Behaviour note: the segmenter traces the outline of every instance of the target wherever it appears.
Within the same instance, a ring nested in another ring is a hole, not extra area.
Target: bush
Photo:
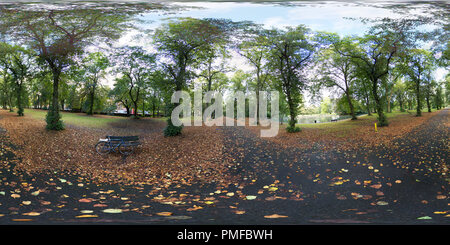
[[[24,116],[24,109],[20,107],[17,112],[18,114],[18,116]]]
[[[291,127],[292,126],[288,126],[286,129],[287,132],[289,133],[293,133],[300,132],[301,130],[301,128],[297,126]]]
[[[47,114],[45,119],[47,124],[46,127],[46,129],[51,130],[62,130],[65,128],[63,122],[59,119],[61,119],[61,117],[58,111],[54,110],[51,107]]]
[[[166,128],[164,130],[164,136],[168,137],[169,136],[176,136],[181,134],[183,126],[174,126],[172,123],[171,118],[168,118],[167,123],[168,121],[168,124]]]
[[[301,130],[301,128],[297,126],[295,126],[296,120],[292,121],[294,120],[290,120],[289,123],[288,128],[287,126],[286,131],[289,133],[293,133],[300,132]]]
[[[386,116],[383,112],[383,114],[380,115],[379,113],[378,118],[378,123],[379,125],[377,126],[381,127],[388,126],[389,124]]]

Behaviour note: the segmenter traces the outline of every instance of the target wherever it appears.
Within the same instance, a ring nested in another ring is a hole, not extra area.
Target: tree
[[[117,5],[116,8],[107,8],[100,6],[71,5],[70,8],[58,7],[49,7],[40,9],[35,7],[31,8],[18,4],[8,4],[0,6],[0,30],[4,36],[13,41],[25,45],[36,52],[42,65],[46,65],[52,74],[53,86],[51,106],[46,118],[47,124],[46,128],[52,130],[60,130],[64,128],[59,111],[59,91],[61,74],[69,68],[73,64],[72,59],[75,55],[82,53],[85,47],[95,42],[107,41],[119,38],[122,32],[130,26],[128,22],[132,16],[138,10],[127,5],[122,6]]]
[[[132,105],[129,96],[129,82],[127,77],[126,76],[122,76],[117,78],[116,77],[113,89],[109,93],[112,98],[113,98],[115,103],[121,103],[126,109],[126,115],[130,117],[130,109]]]
[[[436,109],[439,110],[444,107],[444,99],[443,92],[441,84],[437,84],[437,86],[434,98],[433,103]]]
[[[394,85],[393,90],[392,88],[394,97],[398,104],[400,108],[400,111],[403,112],[405,111],[406,97],[406,86],[404,82],[400,80],[398,80]]]
[[[17,112],[19,116],[23,116],[24,109],[23,100],[24,88],[25,82],[31,80],[31,75],[34,63],[34,57],[29,51],[24,49],[19,46],[12,46],[6,43],[2,43],[0,46],[0,62],[4,69],[4,72],[10,72],[10,80],[13,86],[13,90],[15,91],[17,102],[18,111]]]
[[[247,62],[251,65],[254,70],[253,72],[255,76],[254,82],[254,86],[256,97],[256,123],[259,123],[259,92],[262,91],[265,86],[267,86],[267,80],[269,76],[269,72],[267,64],[267,60],[269,59],[269,43],[267,35],[262,30],[258,29],[251,29],[250,34],[244,37],[244,40],[240,42],[237,46],[237,50],[240,55],[245,58]]]
[[[81,66],[85,89],[86,89],[89,97],[88,98],[89,108],[87,112],[88,115],[92,115],[93,113],[95,97],[97,87],[101,86],[100,79],[104,78],[106,74],[106,70],[109,65],[109,61],[106,56],[99,52],[94,52],[96,53],[91,53],[86,57],[82,61]]]
[[[324,97],[320,105],[320,113],[323,114],[329,114],[333,113],[332,102],[330,98],[328,97]]]
[[[235,28],[237,24],[228,20],[208,19],[180,18],[181,19],[171,20],[164,24],[155,31],[154,38],[154,43],[160,54],[160,58],[165,60],[162,64],[171,77],[171,81],[174,85],[175,92],[186,88],[188,81],[195,76],[192,71],[199,62],[200,59],[205,57],[204,53],[211,50],[211,47],[215,44],[225,42]],[[164,132],[166,136],[173,136],[181,134],[182,127],[173,125],[169,117],[168,124]],[[170,103],[169,114],[179,104]]]
[[[421,112],[422,104],[421,99],[423,98],[422,89],[427,75],[433,67],[433,58],[431,52],[421,49],[410,49],[408,53],[403,58],[402,63],[400,68],[409,79],[411,87],[415,93],[416,101],[416,116],[421,116]]]
[[[298,109],[302,98],[301,91],[304,89],[306,81],[306,77],[304,73],[305,69],[311,62],[313,54],[315,50],[315,46],[308,37],[309,29],[301,25],[297,27],[289,27],[285,30],[272,29],[267,32],[269,42],[270,60],[271,70],[276,82],[280,84],[288,104],[290,120],[287,129],[288,132],[296,132],[300,130],[299,128],[295,126]]]
[[[350,39],[342,39],[336,34],[330,34],[329,36],[324,38],[330,39],[333,44],[339,43],[339,45],[332,45],[328,48],[319,51],[318,63],[319,69],[316,76],[318,81],[319,87],[325,86],[326,87],[339,89],[346,97],[352,120],[357,120],[353,103],[352,92],[352,88],[355,78],[355,66],[350,57],[341,55],[340,53],[347,53],[354,48],[354,46]],[[342,49],[337,52],[336,49]]]
[[[371,94],[376,106],[379,126],[387,126],[388,122],[383,109],[383,102],[381,99],[379,89],[384,77],[388,75],[392,64],[400,44],[400,40],[396,37],[394,33],[388,30],[386,30],[373,34],[369,33],[362,37],[352,40],[355,44],[355,48],[351,50],[345,50],[345,52],[338,49],[337,50],[341,55],[352,58],[354,63],[359,70],[360,74],[363,74],[368,81],[370,81]]]
[[[146,52],[143,48],[139,47],[131,47],[127,46],[120,49],[116,58],[116,72],[117,72],[123,75],[123,81],[127,83],[128,91],[128,97],[130,101],[134,108],[133,118],[138,119],[137,109],[138,111],[138,103],[141,99],[142,94],[147,84],[151,77],[151,73],[155,70],[156,66],[155,60],[155,56]]]

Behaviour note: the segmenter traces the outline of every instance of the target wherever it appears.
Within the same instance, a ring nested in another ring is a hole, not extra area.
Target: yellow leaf
[[[155,214],[158,214],[156,215],[163,216],[171,216],[172,214],[172,212],[160,212]]]
[[[21,215],[34,216],[38,216],[41,214],[37,212],[30,212],[28,213],[24,213]]]
[[[12,194],[11,197],[14,198],[20,198],[20,195],[18,194]]]
[[[280,218],[288,218],[288,216],[281,215],[275,214],[271,214],[273,215],[267,215],[263,217],[266,218],[271,219]]]
[[[77,218],[93,218],[98,217],[98,215],[94,215],[84,214],[86,215],[81,215],[75,217]]]

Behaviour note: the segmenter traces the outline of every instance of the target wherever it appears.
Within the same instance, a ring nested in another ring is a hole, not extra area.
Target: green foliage
[[[331,99],[327,97],[324,97],[322,101],[320,107],[320,113],[325,114],[329,114],[334,113],[333,106]]]
[[[182,131],[183,126],[175,126],[173,125],[170,117],[167,120],[167,125],[163,132],[164,132],[164,136],[168,137],[180,135]]]
[[[17,112],[18,116],[24,116],[24,108],[23,107],[19,107],[18,111]]]
[[[57,130],[55,131],[63,130],[65,127],[62,121],[61,122],[61,117],[59,112],[58,110],[54,110],[51,106],[45,118],[45,119],[47,123],[46,128],[46,129],[51,130]]]
[[[389,125],[386,115],[383,113],[379,114],[381,113],[378,113],[378,117],[377,118],[378,122],[378,126],[381,127],[387,126]]]
[[[349,115],[351,114],[351,110],[348,102],[347,95],[346,97],[345,94],[342,97],[337,100],[336,107],[336,113],[340,114],[341,115]],[[356,100],[352,99],[352,104],[354,107],[354,111],[355,113],[359,113],[363,111],[361,104]]]
[[[289,133],[294,133],[302,131],[300,130],[302,129],[294,124],[296,124],[296,120],[291,120],[290,119],[289,124],[286,128],[286,131]]]
[[[292,126],[288,126],[287,128],[286,126],[286,131],[289,133],[293,133],[300,132],[301,130],[301,128],[297,126],[293,126],[292,128]]]

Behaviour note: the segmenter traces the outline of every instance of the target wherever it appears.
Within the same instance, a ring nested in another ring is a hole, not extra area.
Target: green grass
[[[332,122],[312,124],[295,124],[302,128],[306,128],[325,129],[330,131],[347,130],[351,130],[355,125],[359,125],[362,123],[367,122],[368,119],[376,123],[377,119],[377,113],[373,113],[369,116],[367,115],[359,116],[357,121],[345,120],[336,122]],[[389,113],[385,113],[386,117],[390,119],[403,115],[409,115],[414,116],[416,113],[415,109],[403,112],[397,111],[393,111]],[[428,113],[428,110],[422,110],[422,113]],[[432,109],[432,112],[436,111],[436,109]]]
[[[108,127],[108,123],[117,122],[128,120],[128,118],[119,117],[111,116],[97,116],[95,115],[91,116],[81,113],[60,112],[62,117],[62,121],[66,124],[77,126],[87,127],[100,128]],[[45,110],[25,109],[24,114],[33,118],[45,120],[45,115],[46,117],[47,111]]]

